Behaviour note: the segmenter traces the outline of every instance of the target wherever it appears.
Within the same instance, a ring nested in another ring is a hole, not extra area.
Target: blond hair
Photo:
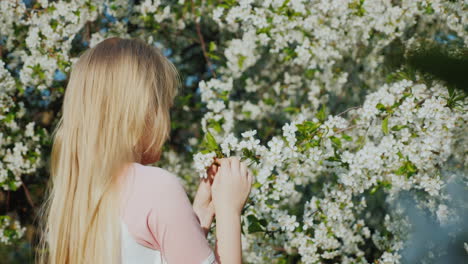
[[[120,233],[119,218],[120,200],[119,176],[130,162],[141,162],[144,153],[159,153],[170,132],[170,108],[176,95],[180,80],[176,68],[157,48],[137,39],[109,38],[84,52],[73,67],[65,93],[63,105],[63,113],[54,134],[51,162],[51,178],[49,182],[49,193],[46,201],[41,209],[42,233],[37,262],[42,264],[107,263],[120,263]]]

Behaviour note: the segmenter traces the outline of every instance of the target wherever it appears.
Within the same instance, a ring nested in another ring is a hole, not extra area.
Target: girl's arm
[[[161,252],[167,263],[182,264],[211,264],[215,263],[215,255],[208,242],[186,193],[182,185],[177,177],[171,173],[165,172],[153,177],[158,183],[153,185],[153,202],[147,216],[146,222],[149,228],[151,235],[155,241],[155,245]]]
[[[201,211],[194,206],[193,205],[193,209],[197,217],[200,224],[200,226],[203,230],[206,238],[210,230],[212,222],[213,222],[214,216],[202,211]]]
[[[249,195],[253,179],[251,172],[247,170],[246,164],[242,162],[236,157],[225,159],[219,159],[220,167],[213,181],[212,192],[213,202],[216,214],[216,235],[217,239],[215,251],[218,262],[223,264],[232,263],[242,263],[241,230],[241,222],[240,220],[241,212]]]
[[[211,185],[213,181],[215,175],[217,171],[217,166],[213,164],[207,171],[208,178],[202,179],[200,183],[196,194],[193,203],[193,209],[199,220],[201,226],[205,233],[205,237],[209,231],[214,218],[215,211],[214,210],[214,205],[212,201],[212,194]]]
[[[215,252],[216,258],[218,262],[223,264],[228,263],[242,263],[241,238],[241,229],[240,214],[236,212],[224,211],[217,214],[216,235],[217,239],[215,248]]]

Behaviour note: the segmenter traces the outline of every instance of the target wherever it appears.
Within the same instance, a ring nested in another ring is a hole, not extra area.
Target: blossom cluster
[[[41,166],[41,149],[40,140],[45,132],[36,128],[34,122],[30,122],[26,123],[24,116],[26,112],[26,108],[22,102],[16,104],[14,94],[16,87],[15,81],[6,68],[4,63],[0,60],[0,81],[2,84],[0,87],[0,173],[0,187],[4,190],[16,190],[21,184],[21,176],[33,173],[37,168]]]
[[[196,161],[202,168],[218,151],[223,156],[237,155],[249,160],[257,180],[251,195],[252,206],[247,208],[244,216],[245,230],[252,231],[246,235],[244,247],[251,262],[262,262],[272,258],[276,248],[284,248],[288,254],[298,253],[304,263],[322,262],[328,260],[339,260],[344,263],[365,263],[363,244],[372,243],[382,251],[381,263],[399,263],[399,251],[403,248],[410,225],[399,210],[385,214],[383,231],[369,225],[380,213],[368,209],[367,202],[377,192],[384,192],[389,203],[404,191],[420,191],[418,200],[444,224],[449,219],[450,209],[444,203],[449,199],[444,193],[444,184],[440,169],[456,150],[454,137],[459,129],[465,127],[468,120],[467,112],[447,108],[448,90],[438,83],[430,87],[421,82],[406,80],[384,85],[375,92],[368,95],[362,107],[348,111],[348,117],[329,116],[321,120],[317,117],[300,114],[293,122],[285,124],[280,135],[274,136],[264,144],[254,138],[256,130],[244,132],[239,141],[230,133],[208,154],[198,153]],[[306,196],[303,191],[303,186],[319,192]],[[290,211],[303,203],[306,198],[303,211]],[[387,235],[382,238],[382,231],[392,234],[392,239]]]
[[[208,106],[216,104],[216,111],[207,111],[204,121],[223,119],[235,113],[254,120],[268,119],[285,111],[295,112],[316,111],[322,103],[328,102],[330,96],[346,96],[347,101],[359,103],[362,99],[355,96],[361,88],[374,89],[382,85],[385,78],[376,78],[388,73],[384,66],[385,54],[384,49],[390,47],[395,40],[401,41],[405,46],[411,46],[416,40],[430,38],[437,34],[456,32],[462,39],[466,38],[466,32],[463,26],[467,24],[467,17],[462,7],[442,1],[403,1],[399,4],[383,0],[361,1],[350,0],[343,1],[242,1],[232,6],[220,6],[214,9],[212,16],[221,28],[236,34],[226,43],[222,53],[226,61],[218,70],[225,77],[200,83],[202,91],[202,99]],[[225,89],[236,79],[241,83],[232,89],[238,96],[230,99],[222,108],[220,95],[214,98],[209,95],[232,92]],[[434,28],[430,24],[437,24],[437,32],[431,32]],[[205,95],[203,91],[214,90]],[[245,86],[245,93],[240,94],[238,90],[244,91]]]
[[[26,230],[26,228],[21,226],[18,220],[12,220],[11,217],[7,216],[0,216],[0,242],[6,244],[10,244],[13,242],[11,241],[16,241],[21,238],[24,234]]]

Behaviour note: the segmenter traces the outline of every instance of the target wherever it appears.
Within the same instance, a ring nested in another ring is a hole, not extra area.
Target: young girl
[[[177,176],[164,169],[147,165],[158,161],[164,142],[169,138],[170,120],[169,114],[179,81],[177,71],[171,62],[165,58],[157,48],[135,39],[109,38],[83,53],[72,70],[63,103],[63,114],[55,132],[52,152],[50,194],[43,208],[44,228],[38,262],[54,264],[97,263],[170,263],[241,263],[240,214],[250,191],[253,175],[237,157],[217,160],[219,167],[211,167],[209,172],[210,178],[201,182],[192,206]],[[217,224],[215,253],[209,246],[206,235],[215,214]]]

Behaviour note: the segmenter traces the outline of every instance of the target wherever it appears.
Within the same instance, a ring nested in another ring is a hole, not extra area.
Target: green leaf
[[[8,178],[6,182],[10,190],[15,191],[19,188],[15,185],[15,177],[12,171],[8,170]]]
[[[245,62],[246,56],[242,55],[241,55],[239,56],[238,65],[241,70],[242,68],[244,60]]]
[[[401,153],[399,150],[397,154],[401,160],[402,159],[404,158],[402,153]]]
[[[213,41],[212,40],[209,44],[209,51],[213,51],[217,49],[216,43]]]
[[[300,111],[300,109],[296,107],[286,107],[284,110],[285,112],[290,113],[299,113]]]
[[[316,71],[315,69],[307,69],[305,72],[305,77],[308,79],[313,79],[314,76]]]
[[[212,134],[208,131],[207,130],[206,136],[207,142],[208,144],[211,148],[216,149],[218,148],[218,144],[217,144],[215,139]]]
[[[396,175],[406,175],[407,178],[409,178],[418,172],[418,170],[417,168],[411,161],[407,160],[402,166],[398,168],[395,172]]]
[[[343,139],[349,142],[352,141],[352,137],[348,135],[343,133],[342,136]]]
[[[404,128],[409,127],[405,125],[397,125],[395,126],[394,126],[390,129],[393,131],[399,131],[403,129]]]
[[[97,7],[93,5],[89,5],[91,6],[89,8],[91,12],[93,12],[97,10]]]
[[[264,226],[268,225],[267,224],[266,220],[262,219],[261,220],[257,219],[254,215],[248,215],[247,218],[249,222],[248,231],[249,233],[262,232],[264,231]]]
[[[220,58],[219,56],[212,53],[208,53],[208,57],[209,57],[215,60],[221,60],[221,56]]]
[[[381,111],[387,111],[386,107],[381,103],[378,103],[376,106],[377,109]]]
[[[50,22],[50,27],[54,30],[55,30],[59,23],[58,22],[56,19],[51,19]]]
[[[259,34],[263,33],[268,34],[270,31],[272,27],[273,26],[267,26],[269,27],[265,27],[263,28],[257,29],[256,33]]]
[[[245,111],[241,113],[248,118],[250,118],[251,114],[251,112],[249,111]]]
[[[201,144],[201,148],[202,148],[201,152],[205,154],[213,151],[217,152],[219,149],[219,145],[217,144],[215,139],[212,134],[208,131],[207,131],[203,140]]]
[[[408,161],[407,164],[407,170],[409,175],[407,176],[411,176],[413,175],[417,172],[417,168],[413,163]]]
[[[337,137],[334,136],[330,137],[331,141],[339,148],[341,148],[342,144],[340,139]]]
[[[273,106],[275,104],[275,100],[272,98],[264,98],[263,101],[265,104]]]
[[[324,122],[326,118],[326,109],[325,105],[322,105],[321,109],[319,111],[316,116],[318,120],[319,119],[322,122]]]
[[[208,123],[208,127],[213,128],[216,132],[220,133],[222,130],[221,124],[217,121],[213,120],[215,119],[210,119]]]
[[[334,162],[341,162],[341,160],[340,156],[333,156],[335,157],[330,157],[326,159],[327,161]]]
[[[374,194],[379,188],[378,184],[377,186],[375,186],[370,190],[370,194]]]
[[[433,14],[435,11],[432,6],[431,3],[429,3],[425,10],[425,13],[431,15],[429,14]]]
[[[353,14],[358,16],[362,16],[364,15],[366,11],[363,6],[364,0],[356,0],[356,1],[349,3],[348,6],[350,9],[355,10],[353,13]]]
[[[22,86],[18,86],[17,84],[17,88],[18,90],[20,95],[23,95],[25,91],[23,87]]]
[[[242,151],[243,155],[243,159],[242,160],[250,159],[251,160],[257,163],[261,162],[260,161],[259,157],[257,157],[253,151],[246,148],[243,148]]]
[[[264,231],[260,224],[257,222],[252,222],[254,223],[250,223],[248,227],[248,231],[249,233],[262,232]]]
[[[406,165],[402,165],[404,166],[399,167],[395,172],[396,175],[404,175],[406,172]]]
[[[370,190],[370,194],[374,194],[379,188],[391,189],[392,185],[390,182],[386,181],[381,182],[379,181],[377,185],[376,185]]]
[[[287,54],[286,55],[284,58],[284,61],[288,61],[292,59],[293,58],[297,57],[297,54],[293,48],[292,48],[287,47],[283,49],[283,53]]]
[[[15,117],[14,113],[10,113],[5,116],[7,117],[5,117],[3,122],[6,123],[8,123],[12,121],[12,119],[13,121]]]
[[[300,124],[296,124],[296,126],[298,129],[298,130],[300,133],[305,135],[310,134],[316,131],[317,128],[320,127],[320,123],[315,123],[311,121],[304,121],[304,122]]]
[[[388,123],[388,115],[382,122],[382,130],[386,136],[387,135],[389,134]]]
[[[227,91],[223,91],[219,96],[219,98],[226,102],[227,100],[228,102],[229,92]]]

